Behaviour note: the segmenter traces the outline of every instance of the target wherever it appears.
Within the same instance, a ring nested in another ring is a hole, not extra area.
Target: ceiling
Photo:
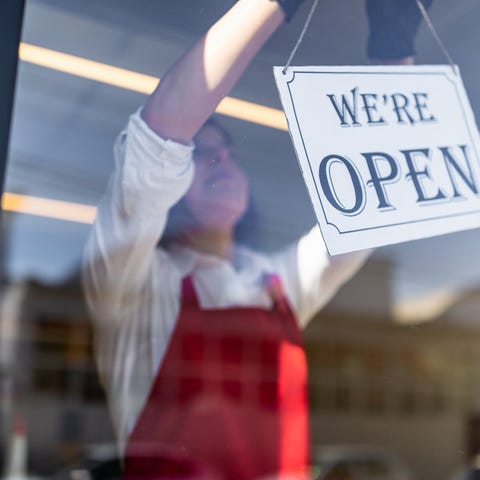
[[[129,117],[146,99],[143,95],[26,63],[20,63],[6,190],[20,193],[93,205],[97,203],[113,167],[112,142]],[[178,0],[172,2],[144,0],[27,0],[22,41],[155,76],[162,76],[175,59],[234,2],[222,0]],[[470,294],[467,301],[459,304],[457,291],[475,291],[480,283],[480,262],[476,255],[480,232],[470,231],[463,233],[388,247],[376,251],[373,262],[332,302],[330,308],[338,311],[351,310],[383,315],[394,305],[408,305],[414,317],[426,312],[425,299],[431,298],[438,308],[441,293],[449,293],[443,299],[452,318],[474,323],[479,300]],[[314,217],[288,134],[284,132],[225,117],[223,121],[233,134],[241,161],[249,175],[262,222],[259,245],[266,250],[280,247],[295,238],[314,223]],[[13,278],[37,277],[46,281],[56,281],[77,268],[88,226],[27,216],[11,218],[8,263]],[[363,0],[322,0],[293,64],[349,65],[365,63],[366,23]],[[460,68],[477,118],[480,113],[480,56],[479,44],[480,2],[476,0],[435,0],[430,15],[441,37]],[[235,97],[281,109],[272,74],[271,66],[284,64],[301,30],[308,9],[308,1],[294,20],[279,30],[260,53],[232,93]],[[423,27],[418,38],[418,63],[446,63],[428,30]]]

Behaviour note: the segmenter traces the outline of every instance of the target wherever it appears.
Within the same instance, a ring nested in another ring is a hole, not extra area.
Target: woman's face
[[[195,148],[194,152],[195,172],[192,184],[185,197],[185,203],[190,213],[201,228],[221,230],[232,229],[245,212],[249,195],[247,179],[243,171],[236,162],[232,149],[221,130],[210,124],[201,129],[195,138]]]

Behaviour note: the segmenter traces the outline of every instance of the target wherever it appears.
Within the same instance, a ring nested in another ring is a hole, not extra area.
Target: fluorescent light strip
[[[37,197],[5,192],[2,196],[2,210],[10,212],[27,214],[49,218],[85,224],[92,224],[96,214],[96,208],[93,206],[70,202],[61,201]]]
[[[19,57],[22,61],[65,73],[148,95],[154,90],[160,78],[152,76],[90,60],[80,57],[22,42],[19,48]],[[284,131],[288,130],[283,111],[231,97],[225,97],[217,107],[217,113],[272,128]]]

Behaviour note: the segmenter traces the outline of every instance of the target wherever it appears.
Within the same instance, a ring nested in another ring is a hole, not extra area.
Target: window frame
[[[15,91],[17,70],[19,57],[18,52],[20,41],[24,15],[24,10],[25,0],[16,0],[10,1],[0,2],[0,71],[3,73],[0,76],[0,194],[3,194],[6,167],[8,154],[11,123]]]

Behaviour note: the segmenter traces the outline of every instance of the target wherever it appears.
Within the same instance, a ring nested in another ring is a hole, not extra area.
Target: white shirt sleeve
[[[83,285],[86,299],[95,323],[95,340],[97,364],[100,377],[107,391],[107,396],[121,451],[138,416],[164,353],[178,313],[180,273],[166,252],[156,247],[165,227],[168,211],[186,192],[193,177],[192,147],[161,139],[146,124],[138,112],[131,116],[126,129],[119,136],[114,146],[115,166],[107,190],[98,207],[97,216],[85,248],[83,263]]]
[[[168,211],[186,192],[193,177],[192,147],[161,139],[145,124],[138,110],[130,119],[126,129],[118,137],[114,147],[115,169],[110,179],[107,190],[98,207],[96,220],[90,234],[85,251],[83,269],[84,287],[88,304],[97,317],[110,317],[128,307],[130,301],[137,297],[149,274],[157,244],[165,227]]]
[[[305,327],[310,319],[328,302],[342,285],[359,270],[370,254],[371,250],[361,251],[343,255],[329,256],[318,226],[315,226],[296,243],[273,255],[271,259],[274,267],[281,277],[288,298],[301,327]]]

